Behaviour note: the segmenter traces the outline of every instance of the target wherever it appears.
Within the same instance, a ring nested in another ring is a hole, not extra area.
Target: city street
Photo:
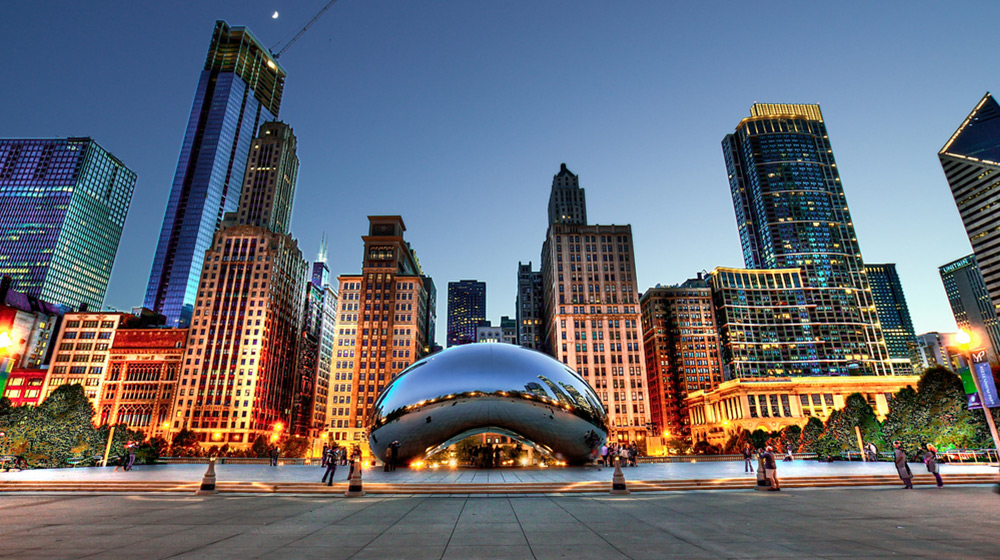
[[[0,558],[284,558],[360,559],[519,558],[641,559],[718,558],[997,558],[1000,526],[996,515],[999,497],[984,485],[905,491],[892,487],[786,491],[775,494],[749,491],[668,493],[622,496],[457,498],[453,497],[368,497],[356,499],[292,496],[210,496],[55,494],[1,495]]]

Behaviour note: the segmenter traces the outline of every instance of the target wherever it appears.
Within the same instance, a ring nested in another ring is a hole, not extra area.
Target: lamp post
[[[960,329],[956,334],[955,339],[967,360],[972,378],[981,401],[983,400],[983,393],[981,385],[974,369],[974,365],[972,351],[972,338],[970,333]],[[983,401],[982,408],[993,440],[995,453],[1000,454],[1000,437],[990,409]],[[1000,455],[997,460],[1000,461]]]

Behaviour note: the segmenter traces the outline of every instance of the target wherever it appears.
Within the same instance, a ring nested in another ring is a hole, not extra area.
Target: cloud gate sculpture
[[[508,344],[478,343],[454,347],[430,356],[411,365],[386,387],[376,402],[369,420],[369,446],[378,459],[385,460],[391,443],[398,440],[397,460],[402,464],[431,455],[469,436],[484,433],[504,434],[570,464],[581,464],[589,460],[592,453],[607,437],[607,416],[598,396],[580,375],[563,364],[542,353]]]

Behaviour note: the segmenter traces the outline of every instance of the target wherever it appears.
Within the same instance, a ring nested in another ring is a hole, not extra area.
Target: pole
[[[867,462],[867,458],[865,452],[861,432],[859,426],[855,426],[855,431],[858,445],[861,457],[863,461]]]
[[[994,444],[994,452],[1000,454],[1000,437],[992,414],[990,408],[983,402],[982,407]],[[968,354],[970,371],[978,394],[981,402],[983,393],[977,376],[975,370],[975,366],[972,360],[971,350]],[[998,456],[998,462],[1000,462],[1000,456]]]
[[[104,453],[102,463],[102,467],[106,467],[109,455],[110,450],[112,443],[115,430],[115,426],[113,424],[110,428],[109,434]]]

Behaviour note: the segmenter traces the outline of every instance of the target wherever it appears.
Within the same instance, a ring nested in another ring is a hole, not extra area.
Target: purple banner
[[[997,390],[989,363],[987,362],[974,363],[974,373],[979,383],[979,387],[981,392],[981,401],[986,406],[991,408],[1000,407],[1000,397],[998,397]]]

